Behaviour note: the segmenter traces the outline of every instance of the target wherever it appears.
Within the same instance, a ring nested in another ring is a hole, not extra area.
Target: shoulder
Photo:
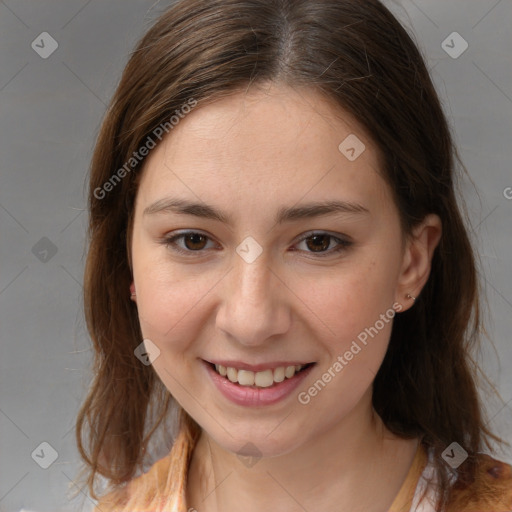
[[[504,462],[497,460],[490,456],[485,454],[477,454],[477,472],[475,480],[469,485],[462,486],[455,481],[453,491],[453,496],[447,509],[448,512],[510,512],[512,509],[512,466]]]
[[[153,464],[149,470],[129,482],[126,486],[115,490],[102,497],[93,512],[119,512],[127,510],[134,505],[141,507],[137,510],[142,510],[145,505],[152,503],[157,494],[163,490],[167,484],[169,474],[170,460],[170,456],[165,456]]]

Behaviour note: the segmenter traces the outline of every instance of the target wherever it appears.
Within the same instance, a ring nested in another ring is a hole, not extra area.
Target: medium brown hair
[[[355,117],[367,131],[383,157],[382,173],[392,190],[405,235],[429,213],[439,214],[443,227],[442,237],[434,255],[429,279],[413,307],[395,317],[389,348],[374,383],[373,405],[389,430],[405,438],[419,437],[432,448],[442,490],[439,507],[451,498],[450,469],[439,455],[456,440],[471,456],[455,473],[459,487],[469,484],[475,476],[477,452],[497,439],[485,426],[476,386],[477,368],[470,355],[481,332],[475,257],[456,201],[455,163],[458,159],[443,110],[420,52],[405,29],[378,0],[180,0],[164,13],[139,43],[128,62],[103,123],[92,159],[89,198],[89,249],[85,273],[85,314],[95,353],[94,380],[78,416],[76,431],[79,450],[88,468],[87,484],[93,497],[96,475],[104,476],[116,487],[130,480],[148,461],[147,448],[154,432],[168,414],[173,400],[151,367],[140,364],[133,352],[142,339],[136,308],[128,293],[132,277],[130,265],[130,237],[137,183],[145,160],[134,165],[105,193],[97,193],[131,157],[159,127],[193,98],[198,107],[256,84],[271,82],[296,87],[311,87]],[[190,455],[199,427],[184,413],[181,428],[192,434],[184,457]]]

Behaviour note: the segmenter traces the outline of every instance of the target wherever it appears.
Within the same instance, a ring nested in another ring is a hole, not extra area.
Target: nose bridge
[[[268,259],[261,256],[252,263],[248,263],[240,258],[235,267],[233,275],[234,281],[232,289],[232,303],[230,306],[230,310],[240,316],[245,316],[247,323],[248,317],[258,321],[261,326],[269,322],[269,317],[272,311],[276,306],[275,287],[272,282],[275,278],[269,266]]]
[[[264,298],[264,292],[269,290],[270,284],[270,279],[272,274],[270,270],[268,258],[264,256],[259,256],[254,262],[248,262],[241,258],[235,265],[235,275],[238,281],[240,291],[245,299],[252,299],[256,302]]]
[[[235,249],[236,254],[233,257],[234,270],[233,273],[234,284],[233,289],[240,300],[250,306],[251,304],[258,308],[265,307],[265,302],[272,299],[268,292],[272,285],[271,281],[273,275],[269,267],[272,264],[270,256],[270,250],[268,247],[264,248],[256,239],[251,236],[246,236]]]
[[[279,283],[269,264],[268,258],[260,256],[250,263],[237,255],[234,260],[234,268],[229,274],[226,291],[223,295],[223,303],[217,318],[217,326],[241,343],[248,345],[255,345],[263,342],[271,336],[284,333],[288,328],[288,315],[285,309],[286,307],[282,300]]]

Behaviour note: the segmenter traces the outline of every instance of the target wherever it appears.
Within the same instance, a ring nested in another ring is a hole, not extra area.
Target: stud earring
[[[407,299],[411,299],[415,302],[416,301],[416,297],[415,297],[408,293],[406,296]]]

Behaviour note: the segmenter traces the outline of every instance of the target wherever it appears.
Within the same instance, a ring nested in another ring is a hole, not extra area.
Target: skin
[[[200,512],[243,510],[247,511],[276,510],[288,511],[319,510],[383,511],[389,507],[405,479],[417,447],[417,439],[401,440],[389,432],[371,406],[372,383],[388,347],[392,321],[386,324],[350,362],[306,405],[299,403],[296,395],[312,386],[363,331],[394,306],[402,311],[414,306],[407,294],[417,297],[428,278],[433,253],[442,232],[439,217],[429,214],[408,238],[402,232],[391,192],[380,172],[379,151],[355,119],[311,89],[297,90],[269,83],[192,110],[148,156],[136,200],[132,242],[133,280],[142,333],[161,350],[152,365],[169,391],[202,428],[202,434],[193,455],[186,503]],[[254,408],[231,404],[211,383],[200,360],[214,358],[257,363],[273,361],[300,361],[317,363],[298,390],[277,404]],[[368,213],[337,213],[276,224],[274,218],[279,208],[327,200],[342,200],[363,205]],[[170,196],[205,203],[232,216],[232,224],[166,211],[143,213],[151,204]],[[349,134],[355,134],[367,147],[355,161],[349,161],[337,148]],[[174,243],[189,253],[181,256],[163,241],[180,230],[196,230],[208,238],[191,243],[182,238]],[[337,240],[326,237],[324,253],[311,240],[299,241],[309,231],[321,231],[353,242],[336,254]],[[249,264],[235,250],[248,235],[256,240],[263,252]],[[262,455],[251,464],[237,454],[249,455],[248,442]]]

